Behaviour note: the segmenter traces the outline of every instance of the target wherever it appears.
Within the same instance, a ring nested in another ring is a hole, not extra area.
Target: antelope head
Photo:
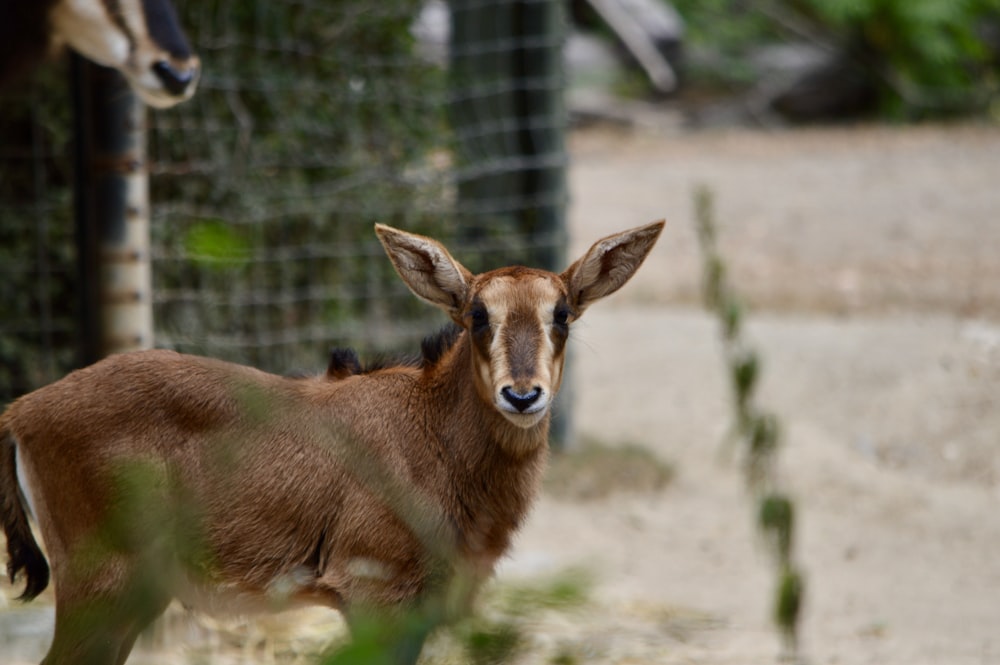
[[[120,71],[141,99],[152,107],[167,108],[191,97],[196,88],[200,72],[199,59],[190,49],[170,0],[57,0],[49,13],[54,41],[63,43],[91,61]]]
[[[452,320],[468,332],[472,345],[473,374],[478,395],[511,423],[520,428],[534,427],[546,417],[562,380],[566,343],[572,323],[594,302],[616,291],[632,277],[655,243],[664,225],[662,221],[603,238],[561,274],[518,266],[503,268],[477,275],[464,268],[438,241],[377,224],[376,232],[401,278],[418,297],[444,310]]]

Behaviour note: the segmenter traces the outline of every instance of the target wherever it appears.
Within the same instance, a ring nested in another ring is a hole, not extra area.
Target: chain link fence
[[[418,339],[445,321],[433,309],[415,299],[394,274],[374,236],[373,224],[380,222],[440,238],[474,271],[514,261],[558,267],[566,242],[562,216],[565,206],[561,50],[565,31],[562,4],[545,0],[455,0],[450,5],[401,0],[332,3],[315,0],[187,0],[176,4],[191,41],[206,70],[196,97],[174,109],[148,113],[148,146],[152,213],[154,301],[157,346],[244,362],[280,373],[323,368],[329,346],[352,345],[366,352],[416,349]],[[57,64],[0,107],[0,289],[0,399],[8,399],[58,377],[75,364],[74,333],[79,287],[74,265],[70,180],[71,118],[63,68]]]

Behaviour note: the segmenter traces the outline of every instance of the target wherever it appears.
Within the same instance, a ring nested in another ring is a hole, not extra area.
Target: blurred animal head
[[[132,88],[146,104],[159,108],[166,108],[190,98],[196,89],[200,73],[200,61],[192,51],[180,26],[171,0],[6,0],[0,8],[0,69],[0,78],[10,80],[55,48],[66,46],[95,63],[118,70],[124,75]]]
[[[664,225],[660,222],[603,238],[562,274],[514,265],[475,276],[453,258],[437,241],[378,225],[377,233],[399,274],[417,296],[443,309],[456,323],[468,331],[472,342],[475,385],[478,393],[512,424],[525,429],[538,424],[546,415],[560,386],[570,326],[591,303],[618,290],[633,276],[655,243]]]

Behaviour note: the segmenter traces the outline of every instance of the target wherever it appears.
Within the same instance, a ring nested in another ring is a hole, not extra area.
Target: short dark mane
[[[339,380],[362,372],[359,358],[355,350],[350,348],[338,348],[331,349],[330,358],[326,374],[327,378],[335,380]]]
[[[421,345],[422,367],[427,368],[432,367],[438,363],[446,353],[456,344],[464,329],[453,322],[442,327],[437,333],[428,336],[423,339]]]
[[[408,355],[377,357],[362,364],[355,349],[340,347],[332,349],[326,375],[328,379],[337,380],[358,374],[367,374],[395,367],[409,367],[423,369],[433,368],[455,344],[464,330],[460,326],[450,323],[422,340],[420,355],[412,354]]]

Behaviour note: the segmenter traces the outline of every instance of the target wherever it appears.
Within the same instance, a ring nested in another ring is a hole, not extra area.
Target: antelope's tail
[[[26,601],[33,599],[47,587],[49,580],[49,566],[32,533],[24,506],[23,496],[17,479],[15,440],[4,419],[0,417],[0,518],[6,538],[8,555],[7,572],[12,585],[20,572],[25,573],[25,589],[18,599]]]

